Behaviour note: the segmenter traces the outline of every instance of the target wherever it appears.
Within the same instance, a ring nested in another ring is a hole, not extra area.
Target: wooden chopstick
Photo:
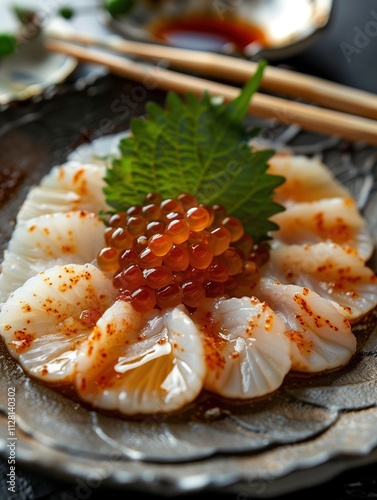
[[[119,53],[153,61],[165,60],[169,63],[170,67],[193,72],[210,77],[241,83],[248,81],[251,75],[256,71],[257,63],[239,58],[220,54],[178,48],[126,40],[118,36],[113,35],[105,37],[71,31],[54,30],[48,32],[50,36],[57,40],[78,43],[89,46],[105,48]],[[368,92],[332,82],[316,77],[277,67],[269,66],[265,69],[261,85],[261,89],[295,98],[301,98],[319,105],[357,115],[377,119],[377,95]]]
[[[154,66],[149,66],[126,59],[100,50],[90,49],[70,43],[47,39],[45,45],[47,50],[71,56],[82,62],[102,65],[115,74],[140,82],[147,88],[158,87],[166,91],[172,90],[182,94],[190,91],[197,95],[202,95],[206,90],[210,95],[220,96],[227,102],[233,100],[239,93],[239,88]],[[260,117],[273,118],[284,124],[296,124],[304,129],[323,134],[335,135],[351,141],[361,141],[373,145],[377,145],[377,122],[370,119],[344,113],[264,94],[256,92],[249,105],[249,113]]]

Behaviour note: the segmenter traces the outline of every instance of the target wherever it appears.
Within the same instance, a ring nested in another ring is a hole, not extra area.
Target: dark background
[[[377,34],[373,37],[354,39],[361,30],[364,34],[367,23],[377,19],[377,2],[373,0],[335,0],[332,17],[327,27],[313,43],[297,56],[274,62],[297,70],[368,91],[377,94]],[[309,493],[317,498],[325,495],[333,499],[345,500],[352,499],[377,499],[377,462],[367,466],[349,470],[324,484],[305,490],[278,497],[283,500],[287,499],[300,500]],[[23,496],[14,497],[21,500],[58,500],[83,498],[77,495],[76,485],[17,466],[18,484],[22,486]],[[34,104],[24,103],[13,109],[5,110],[0,118],[0,127],[8,126],[25,114],[32,111]],[[105,488],[98,488],[89,495],[92,500],[108,497],[114,499],[132,498],[141,493],[130,490],[117,491]],[[81,111],[83,118],[80,127],[81,140],[85,140],[85,134],[89,137],[91,133],[89,123],[93,123],[93,109],[83,107]],[[69,122],[70,114],[65,113],[66,123],[60,124],[65,130],[62,143],[72,140],[72,144],[80,139],[75,136],[75,125]],[[47,156],[42,150],[38,149],[42,162],[63,160],[66,151],[62,145],[52,157],[51,149]],[[19,147],[17,135],[10,136],[16,142],[7,144],[9,151],[2,149],[0,153],[0,165],[4,165],[3,160],[11,162],[10,151]],[[183,495],[183,499],[205,500],[212,494],[205,492],[191,495]],[[128,84],[110,76],[106,84],[120,89]],[[224,495],[216,492],[216,497],[225,500],[241,500],[240,495]],[[82,76],[83,67],[77,71],[66,85],[66,87]],[[6,500],[8,496],[5,484],[0,484],[0,498]],[[40,105],[51,114],[56,110],[53,104],[48,103]],[[75,96],[68,97],[68,106],[75,106]],[[145,496],[150,500],[156,500],[164,497],[149,494]],[[85,125],[86,113],[92,113],[88,122],[88,130]],[[1,469],[0,478],[6,477]],[[9,235],[3,233],[2,237],[6,239]],[[141,110],[135,109],[135,115]],[[26,162],[24,169],[29,168]]]
[[[311,46],[297,56],[285,61],[301,71],[371,92],[377,93],[377,36],[364,38],[357,33],[364,32],[368,22],[377,20],[377,2],[373,0],[335,0],[332,15],[329,24]]]

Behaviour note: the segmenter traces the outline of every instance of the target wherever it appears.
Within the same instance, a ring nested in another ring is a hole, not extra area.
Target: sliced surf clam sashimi
[[[319,157],[309,157],[301,155],[281,154],[275,154],[269,161],[269,173],[285,177],[285,182],[280,186],[275,189],[274,201],[282,204],[288,206],[293,203],[302,202],[308,202],[326,198],[340,197],[345,198],[350,198],[351,194],[333,175],[326,165],[325,166]]]
[[[9,296],[0,313],[0,330],[11,355],[18,360],[25,371],[30,375],[50,383],[64,383],[72,381],[75,369],[75,360],[79,345],[91,332],[97,320],[111,304],[115,297],[115,291],[111,280],[91,264],[55,266],[32,277]]]
[[[203,339],[207,369],[204,386],[208,391],[227,398],[246,399],[264,396],[278,389],[291,368],[290,349],[290,343],[288,338],[285,334],[285,327],[281,318],[265,303],[260,301],[255,297],[244,297],[227,299],[207,299],[203,305],[195,312],[194,317],[197,324],[201,329]]]
[[[296,203],[288,207],[284,211],[274,215],[271,220],[279,226],[279,230],[270,233],[273,238],[272,245],[276,247],[279,243],[292,244],[311,244],[326,241],[337,243],[357,249],[358,253],[364,260],[368,260],[372,255],[374,244],[369,232],[366,221],[361,215],[353,198],[331,198],[305,203]]]
[[[262,270],[264,276],[269,277],[284,284],[294,284],[311,289],[334,303],[337,308],[350,322],[354,323],[373,310],[377,303],[377,277],[358,255],[354,249],[343,247],[335,243],[322,242],[312,245],[283,245],[270,251],[270,257],[269,261]]]
[[[120,299],[115,302],[99,320],[92,333],[80,348],[77,360],[76,388],[79,396],[94,407],[109,410],[116,410],[126,415],[153,414],[177,411],[194,400],[202,390],[205,371],[204,354],[200,335],[198,329],[183,306],[162,311],[154,310],[147,314],[137,313],[129,302]]]
[[[330,301],[320,296],[312,290],[294,285],[285,285],[267,278],[262,278],[256,289],[256,293],[261,300],[265,300],[275,312],[279,314],[285,324],[286,334],[291,342],[291,348],[292,370],[296,371],[313,373],[340,368],[348,363],[356,351],[356,339],[353,333],[349,322],[336,308]]]
[[[105,166],[88,164],[81,164],[78,162],[72,161],[60,166],[53,167],[49,173],[43,177],[39,185],[32,187],[23,203],[17,216],[17,223],[40,215],[58,212],[68,212],[78,210],[86,210],[97,214],[102,210],[108,210],[103,191],[105,171]]]
[[[47,214],[29,220],[16,226],[4,255],[0,277],[0,302],[5,301],[9,293],[20,287],[26,280],[41,271],[59,264],[83,264],[92,262],[104,244],[104,224],[95,214],[83,211]]]

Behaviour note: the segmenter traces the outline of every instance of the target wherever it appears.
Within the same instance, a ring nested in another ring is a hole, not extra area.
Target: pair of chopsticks
[[[190,91],[197,95],[202,95],[205,90],[212,96],[221,96],[226,103],[232,100],[239,94],[239,88],[212,80],[217,78],[242,84],[249,80],[256,70],[258,63],[230,56],[126,40],[118,36],[99,37],[88,34],[69,31],[65,32],[49,30],[45,45],[47,50],[71,56],[82,62],[102,65],[115,74],[168,91],[172,90],[182,94]],[[249,105],[249,113],[256,116],[275,119],[282,124],[295,124],[306,130],[323,134],[334,135],[350,141],[360,141],[377,146],[377,95],[342,85],[319,78],[272,66],[266,66],[260,88],[268,92],[288,96],[285,98],[259,92],[255,93]],[[125,58],[124,54],[148,61],[166,61],[170,67],[210,77],[210,80],[153,65],[147,65]],[[306,99],[309,104],[290,99]]]

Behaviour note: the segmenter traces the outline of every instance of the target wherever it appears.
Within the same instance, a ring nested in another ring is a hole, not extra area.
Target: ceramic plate
[[[219,400],[202,400],[176,417],[150,416],[137,420],[122,419],[86,408],[68,397],[26,377],[1,344],[0,367],[0,452],[8,458],[8,390],[14,391],[16,400],[17,462],[51,475],[90,482],[96,480],[103,484],[167,495],[202,491],[235,492],[253,497],[265,498],[319,483],[347,468],[377,460],[377,332],[367,325],[358,332],[359,341],[358,353],[353,363],[341,371],[309,379],[289,379],[278,392],[263,401],[231,407]],[[73,157],[85,160],[115,146],[114,133],[124,133],[128,127],[130,114],[142,114],[144,103],[136,103],[127,113],[114,104],[123,95],[132,96],[133,85],[111,77],[100,81],[87,90],[59,96],[52,102],[43,102],[30,110],[29,121],[22,120],[25,110],[10,109],[0,117],[0,121],[13,124],[0,138],[0,160],[6,169],[10,165],[21,173],[12,195],[3,198],[0,210],[2,248],[11,234],[14,217],[30,186],[38,182],[52,166]],[[369,223],[373,236],[377,238],[377,222],[375,216],[377,208],[377,150],[362,144],[350,144],[336,138],[304,133],[297,128],[251,119],[253,126],[263,125],[262,141],[277,148],[286,147],[297,153],[320,156],[334,173],[352,192]],[[165,94],[152,90],[147,98],[162,102]],[[376,259],[370,264],[376,269]]]

